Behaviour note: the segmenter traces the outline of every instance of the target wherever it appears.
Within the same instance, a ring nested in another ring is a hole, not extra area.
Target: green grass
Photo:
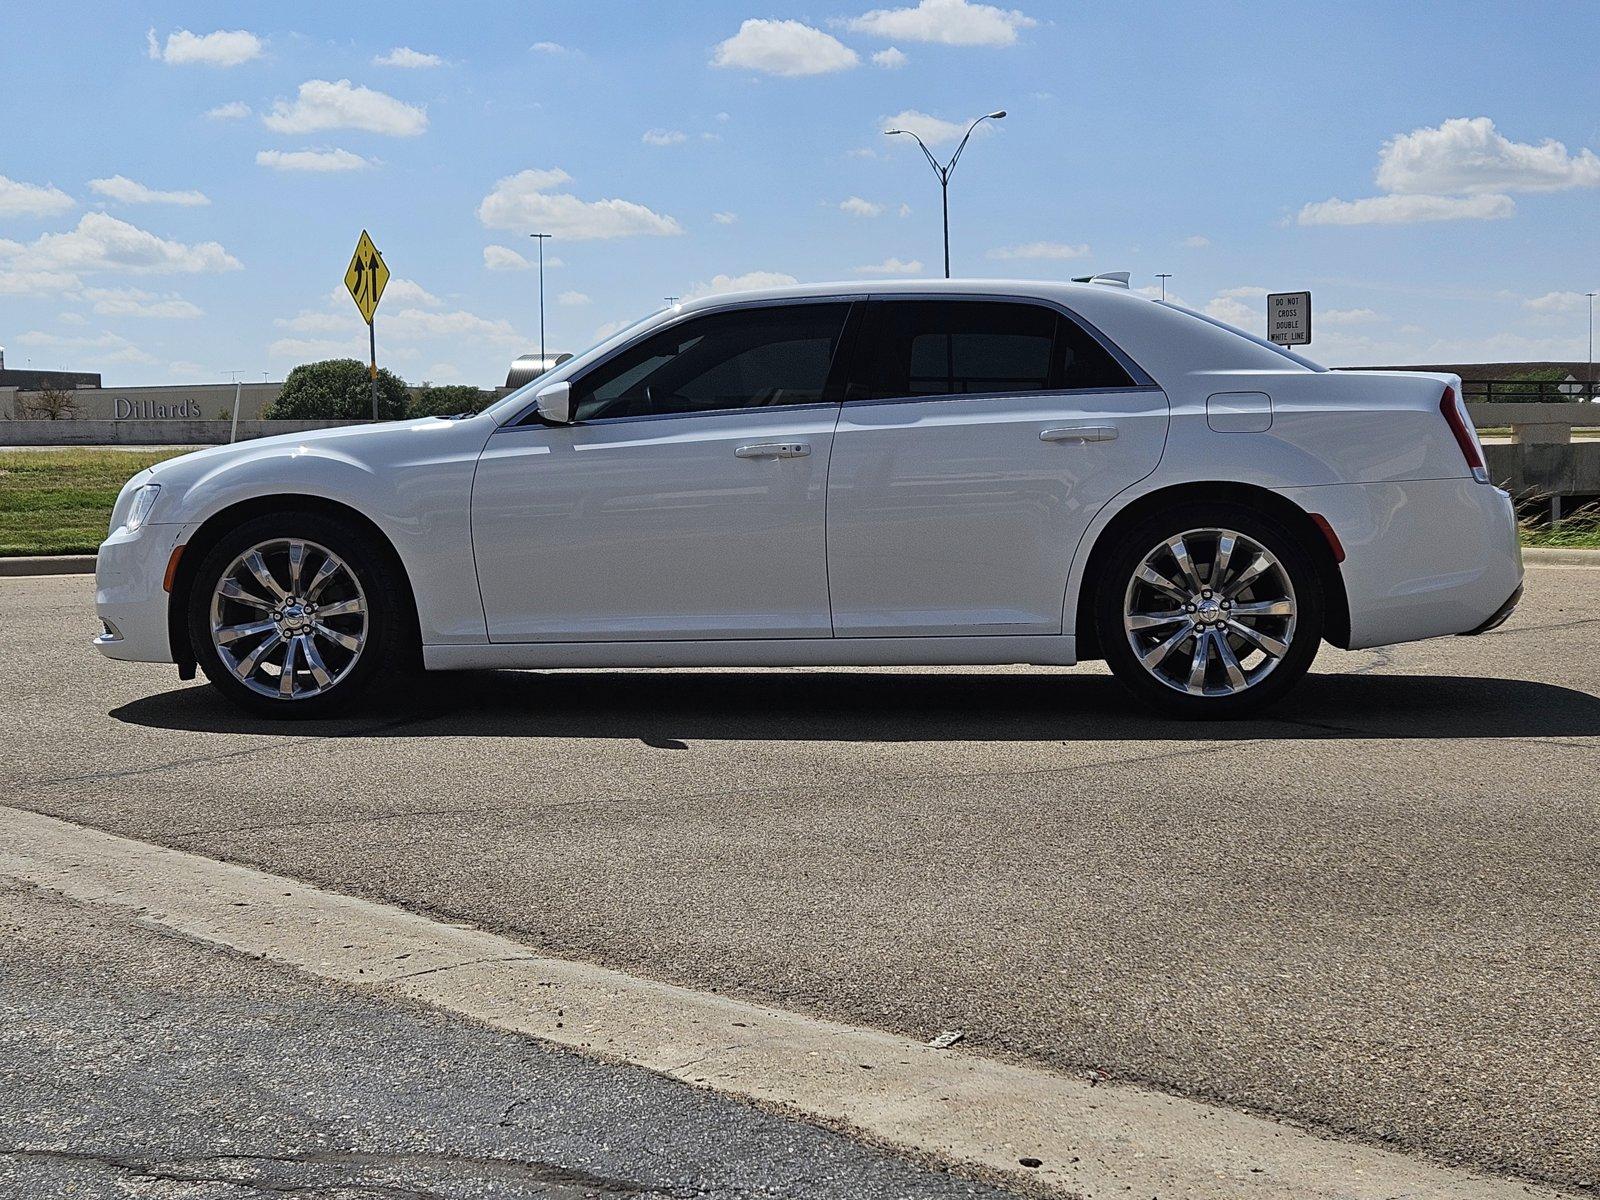
[[[134,474],[156,462],[182,454],[186,450],[134,451],[64,449],[0,452],[0,556],[93,553],[107,534],[112,506],[123,484]]]
[[[1525,521],[1520,524],[1521,541],[1526,546],[1600,549],[1600,508],[1586,506],[1553,527],[1546,525],[1534,526]]]
[[[187,452],[180,449],[148,452],[66,449],[0,453],[0,556],[93,553],[106,536],[111,509],[119,490],[129,477],[153,463]],[[1554,528],[1523,521],[1520,535],[1524,545],[1600,549],[1600,509],[1591,506],[1577,512]]]

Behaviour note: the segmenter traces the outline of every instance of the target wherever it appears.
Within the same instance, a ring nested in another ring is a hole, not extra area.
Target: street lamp
[[[998,110],[979,117],[972,122],[948,163],[941,165],[917,134],[910,130],[896,129],[884,130],[885,136],[902,135],[911,136],[918,144],[940,181],[943,213],[944,247],[944,277],[950,278],[949,230],[948,215],[948,181],[972,133],[983,120],[1002,119],[1007,115],[1005,110]]]
[[[1161,281],[1160,286],[1160,299],[1164,302],[1166,298],[1166,280],[1171,278],[1171,273],[1157,273],[1157,278]]]
[[[536,240],[538,247],[539,279],[540,350],[540,373],[546,370],[545,322],[543,242],[554,235],[546,233],[530,233],[530,237]]]
[[[1586,293],[1589,303],[1588,344],[1588,356],[1586,376],[1586,384],[1587,398],[1591,403],[1595,401],[1594,386],[1594,321],[1596,292]]]

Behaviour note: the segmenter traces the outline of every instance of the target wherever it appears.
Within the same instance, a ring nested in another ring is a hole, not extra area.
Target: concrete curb
[[[1069,1196],[1177,1196],[1198,1200],[1550,1200],[1566,1190],[1490,1176],[1372,1145],[1325,1138],[1269,1118],[1124,1084],[1106,1084],[850,1025],[544,955],[528,944],[245,867],[128,839],[15,807],[0,807],[7,838],[0,846],[0,877],[18,878],[78,901],[133,910],[142,923],[355,987],[391,988],[439,1008],[608,1061],[627,1063],[911,1151],[971,1167],[1012,1184]]]
[[[1600,549],[1594,549],[1563,547],[1524,547],[1522,554],[1525,564],[1537,566],[1573,566],[1600,567]]]
[[[96,554],[78,555],[0,557],[0,577],[12,577],[75,574],[93,574],[96,568]]]

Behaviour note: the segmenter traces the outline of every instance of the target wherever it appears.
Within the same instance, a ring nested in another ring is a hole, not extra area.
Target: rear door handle
[[[745,459],[778,458],[795,458],[808,456],[811,452],[810,444],[801,442],[776,442],[741,445],[734,450],[734,456]]]
[[[1073,425],[1043,429],[1039,435],[1041,441],[1050,442],[1099,442],[1115,440],[1119,434],[1116,426],[1102,425]]]

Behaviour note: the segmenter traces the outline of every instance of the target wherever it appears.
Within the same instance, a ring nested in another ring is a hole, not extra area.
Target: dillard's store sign
[[[113,420],[202,419],[204,414],[199,404],[192,399],[179,403],[167,403],[148,398],[133,399],[120,396],[113,398],[112,412]]]

